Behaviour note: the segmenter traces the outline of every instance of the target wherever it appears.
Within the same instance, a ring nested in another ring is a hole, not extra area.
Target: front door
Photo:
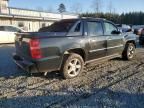
[[[88,59],[91,60],[106,56],[106,38],[103,33],[104,33],[102,25],[102,23],[98,21],[89,21],[91,22],[87,22],[88,33],[89,49],[89,54]]]
[[[104,22],[105,33],[104,31],[104,33],[107,39],[107,54],[108,56],[111,55],[118,53],[121,53],[123,49],[124,45],[123,47],[123,36],[121,34],[115,33],[114,32],[118,31],[117,27],[113,24],[109,22]]]

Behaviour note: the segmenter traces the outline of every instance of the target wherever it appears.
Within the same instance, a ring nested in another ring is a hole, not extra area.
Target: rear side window
[[[81,21],[77,21],[70,30],[68,34],[66,35],[69,36],[81,36],[83,31],[82,22]]]
[[[5,31],[4,27],[2,26],[0,26],[0,31]]]
[[[101,22],[87,22],[88,30],[88,35],[91,36],[99,36],[103,35],[103,30]]]

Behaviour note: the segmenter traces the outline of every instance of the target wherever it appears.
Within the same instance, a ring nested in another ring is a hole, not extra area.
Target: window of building
[[[5,31],[4,26],[0,26],[0,31]]]
[[[88,28],[88,35],[91,36],[98,36],[103,35],[103,30],[101,22],[87,22]]]
[[[18,25],[18,27],[24,27],[24,23],[23,22],[19,22]]]
[[[42,27],[46,27],[46,23],[42,23]]]
[[[7,8],[6,4],[1,4],[1,9],[6,10],[4,9],[8,9]]]

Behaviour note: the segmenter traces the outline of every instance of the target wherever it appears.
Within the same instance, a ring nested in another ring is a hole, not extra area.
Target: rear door
[[[106,38],[103,33],[104,33],[102,25],[103,24],[99,21],[88,21],[87,24],[88,35],[89,47],[89,52],[88,59],[91,60],[106,56]]]
[[[123,49],[123,35],[116,33],[113,32],[118,32],[118,29],[113,23],[104,21],[104,35],[106,36],[107,40],[107,54],[108,56],[111,55],[118,53],[121,53]]]

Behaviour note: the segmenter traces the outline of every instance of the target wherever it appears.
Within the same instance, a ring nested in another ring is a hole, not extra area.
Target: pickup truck
[[[104,19],[96,18],[78,18],[76,19],[64,19],[56,22],[50,26],[49,27],[41,28],[38,32],[18,33],[15,39],[15,42],[16,52],[13,56],[13,58],[16,64],[27,72],[34,73],[44,72],[45,73],[54,71],[58,71],[62,73],[63,77],[67,79],[73,78],[79,76],[82,71],[83,73],[83,69],[85,65],[85,64],[89,63],[93,61],[97,61],[98,62],[105,59],[111,59],[117,57],[122,56],[123,59],[131,60],[135,57],[136,41],[136,37],[121,33],[118,29],[116,25],[110,21]]]

